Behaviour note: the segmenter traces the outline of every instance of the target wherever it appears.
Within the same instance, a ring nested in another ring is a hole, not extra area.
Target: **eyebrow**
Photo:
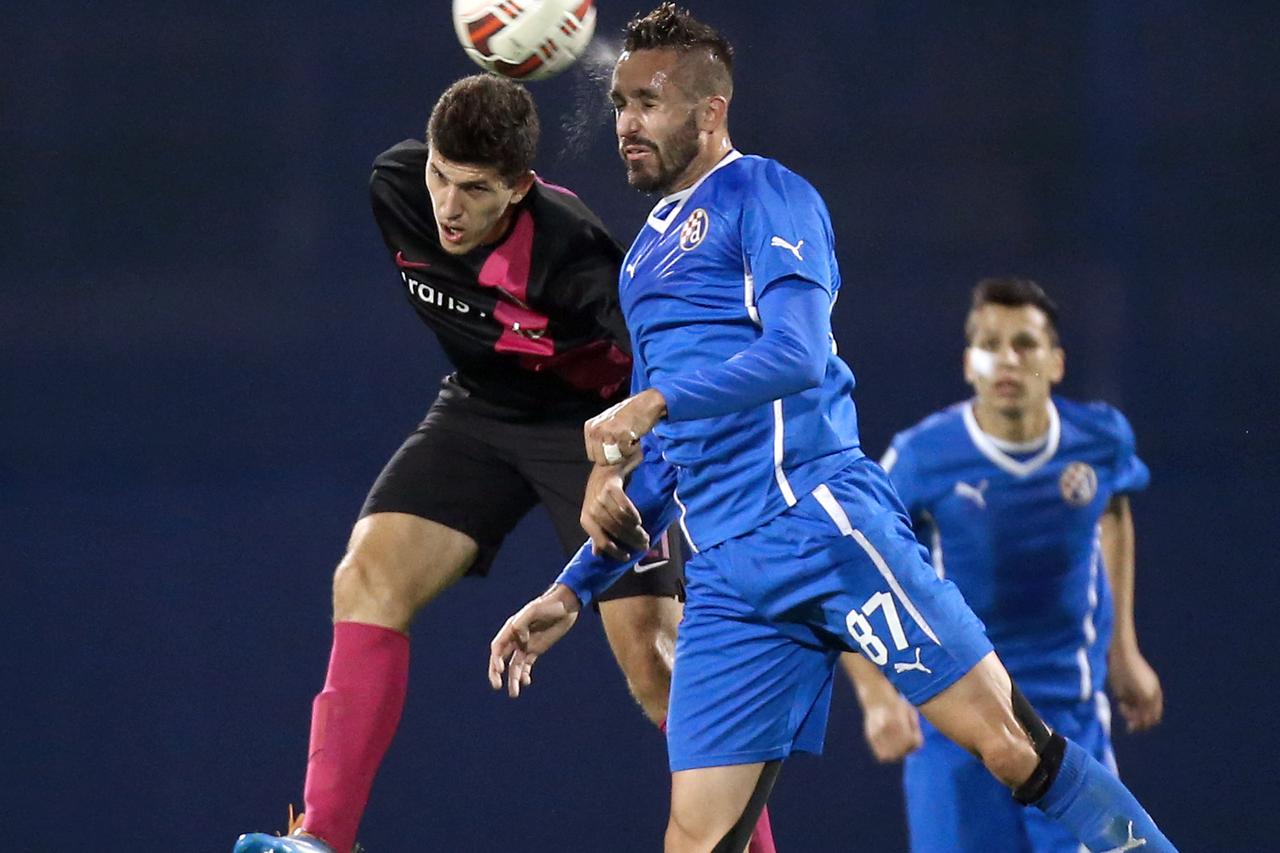
[[[629,98],[658,98],[660,93],[657,89],[646,87],[632,89],[629,94],[625,94],[616,88],[611,89],[609,94],[611,98],[625,99]]]
[[[429,168],[436,174],[447,182],[452,183],[464,189],[477,188],[490,188],[490,182],[486,180],[453,181],[434,163],[429,163]]]

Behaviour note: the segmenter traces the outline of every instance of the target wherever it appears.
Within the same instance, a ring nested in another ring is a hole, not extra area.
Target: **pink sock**
[[[305,815],[303,830],[322,839],[340,853],[352,850],[374,777],[397,728],[406,695],[409,653],[408,637],[397,631],[363,623],[339,622],[334,625],[334,639],[325,688],[314,700],[308,765],[304,791]]]
[[[754,829],[748,847],[748,853],[777,853],[772,834],[769,814],[766,805],[762,811]],[[667,728],[665,717],[657,726],[665,735]]]
[[[766,805],[762,811],[754,829],[748,847],[748,853],[777,853],[772,834],[769,813]]]

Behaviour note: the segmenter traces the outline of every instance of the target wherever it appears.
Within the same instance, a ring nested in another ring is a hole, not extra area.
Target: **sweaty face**
[[[615,67],[610,97],[614,106],[620,155],[626,165],[630,186],[646,192],[656,191],[667,192],[681,188],[681,180],[699,152],[700,134],[695,113],[696,104],[672,80],[678,73],[678,53],[664,49],[624,52]]]
[[[1008,413],[1029,412],[1046,404],[1052,386],[1062,379],[1064,368],[1063,351],[1057,346],[1047,317],[1040,309],[1029,305],[1015,307],[987,303],[974,311],[969,317],[969,347],[966,352],[965,378],[975,390],[980,405]]]
[[[515,186],[507,185],[494,167],[458,163],[447,159],[433,150],[429,154],[425,172],[425,178],[441,243],[444,249],[451,254],[463,254],[482,244],[494,241],[502,235],[510,218],[511,207],[522,199],[528,188],[520,189],[521,181]]]

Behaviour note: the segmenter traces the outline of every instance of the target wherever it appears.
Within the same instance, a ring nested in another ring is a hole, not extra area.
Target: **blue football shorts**
[[[1010,797],[1009,790],[991,775],[978,760],[940,734],[926,721],[921,723],[926,739],[922,748],[906,758],[903,778],[911,853],[1076,853],[1082,849],[1079,841],[1037,809],[1023,807]],[[1103,765],[1115,772],[1115,763],[1110,741],[1110,706],[1105,694],[1097,693],[1092,702],[1063,705],[1033,703],[1049,727],[1081,746]]]
[[[835,665],[840,652],[855,651],[872,660],[907,698],[918,706],[956,681],[992,650],[982,625],[952,583],[938,578],[883,470],[869,459],[855,460],[792,507],[756,529],[695,554],[686,565],[687,602],[678,637],[668,719],[668,747],[671,770],[761,762],[785,757],[795,751],[820,752],[824,741]]]

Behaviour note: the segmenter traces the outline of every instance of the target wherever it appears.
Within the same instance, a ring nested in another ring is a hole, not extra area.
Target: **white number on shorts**
[[[867,617],[878,608],[883,612],[894,644],[897,650],[904,650],[909,646],[891,594],[887,592],[879,592],[870,597],[859,609],[851,610],[846,617],[846,627],[853,639],[857,642],[868,659],[877,665],[884,666],[888,660],[888,651],[885,645],[876,635]]]

